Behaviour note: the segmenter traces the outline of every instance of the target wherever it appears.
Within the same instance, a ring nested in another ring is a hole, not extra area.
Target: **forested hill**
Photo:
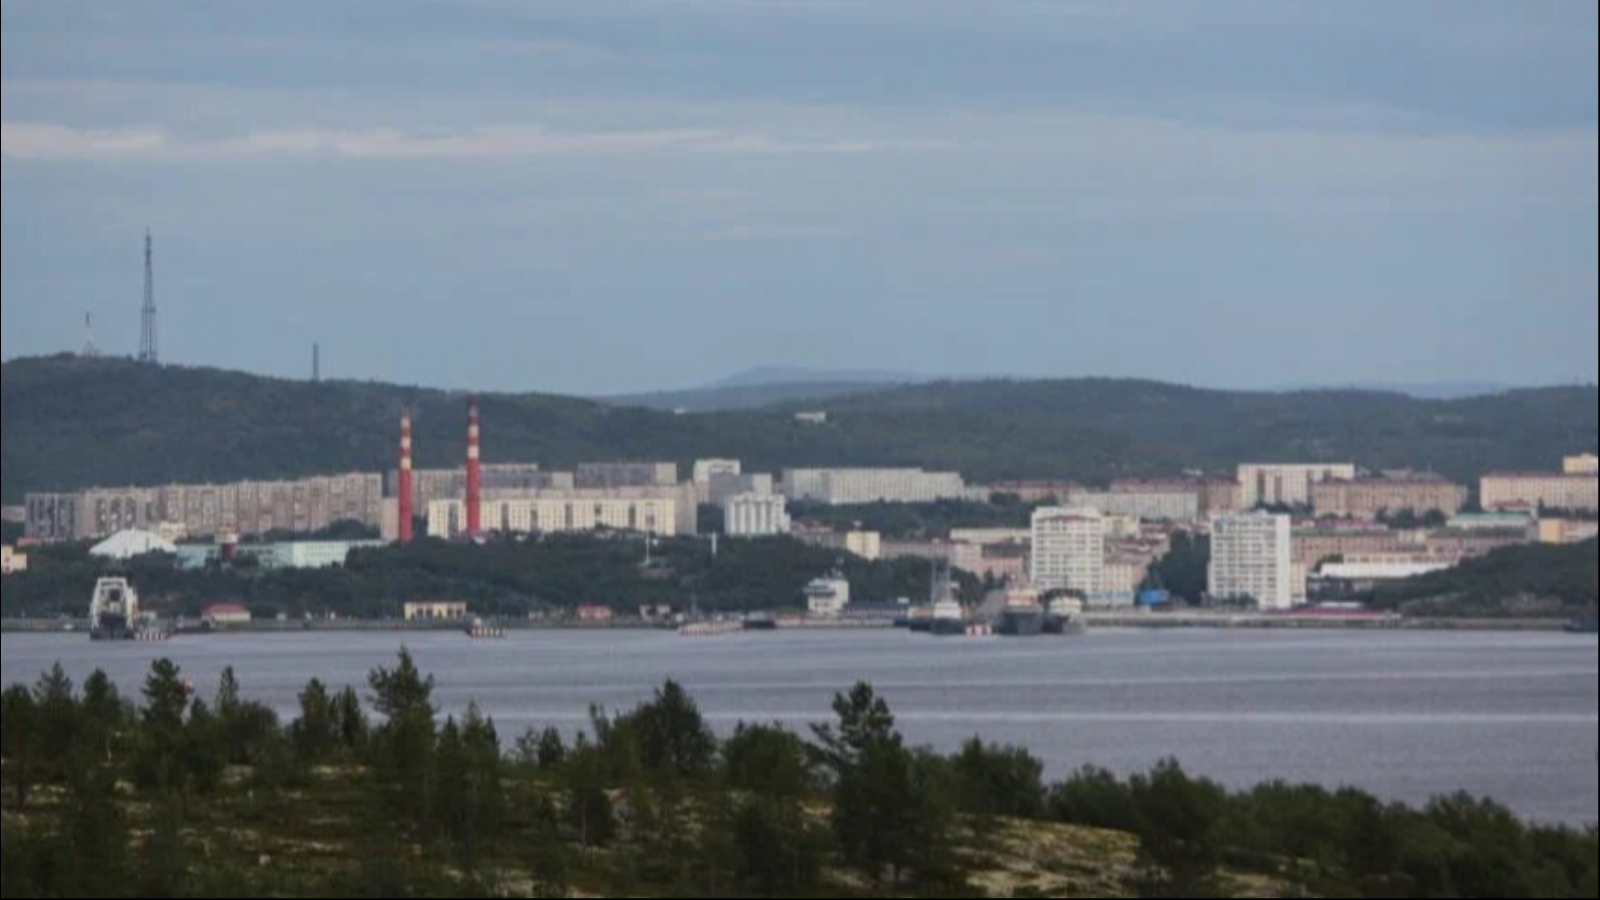
[[[1191,466],[1224,469],[1243,461],[1352,460],[1371,467],[1428,466],[1464,482],[1494,468],[1555,468],[1562,456],[1596,447],[1599,398],[1594,387],[1538,390],[1461,401],[1425,401],[1382,393],[1330,392],[1279,395],[1213,392],[1140,382],[1066,381],[936,384],[836,398],[823,404],[832,417],[825,427],[797,424],[789,407],[685,416],[543,395],[485,395],[485,457],[490,461],[536,461],[554,469],[597,459],[736,457],[761,470],[804,465],[911,465],[959,469],[972,479],[1069,478],[1098,483],[1117,477],[1168,474]],[[91,486],[288,477],[351,470],[379,471],[393,467],[399,408],[416,405],[418,465],[452,466],[464,455],[464,396],[419,388],[346,382],[310,384],[204,369],[142,367],[125,361],[54,358],[8,362],[0,379],[0,491],[11,504],[26,492]]]

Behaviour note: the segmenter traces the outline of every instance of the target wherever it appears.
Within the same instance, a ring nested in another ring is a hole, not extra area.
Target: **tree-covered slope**
[[[972,479],[1071,478],[1092,482],[1205,467],[1223,470],[1244,461],[1349,460],[1375,467],[1428,466],[1464,482],[1492,468],[1553,468],[1562,456],[1596,446],[1598,395],[1593,387],[1529,391],[1462,401],[1421,401],[1394,394],[1336,392],[1279,395],[1213,392],[1143,382],[1063,381],[938,384],[836,398],[823,404],[832,417],[826,426],[801,425],[788,407],[686,416],[537,394],[484,396],[485,457],[490,461],[535,461],[555,469],[588,460],[647,458],[688,462],[704,456],[734,456],[759,469],[846,465],[915,465],[961,471]],[[348,382],[309,384],[214,370],[144,367],[117,360],[86,361],[62,357],[6,362],[0,382],[0,487],[8,504],[30,491],[293,476],[393,468],[400,406],[416,405],[418,465],[456,465],[464,454],[464,396],[421,388]]]

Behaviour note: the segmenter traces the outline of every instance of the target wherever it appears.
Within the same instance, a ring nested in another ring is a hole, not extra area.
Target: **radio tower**
[[[153,238],[147,229],[145,245],[145,272],[144,303],[142,313],[142,338],[139,359],[140,363],[159,365],[159,350],[157,334],[157,309],[155,301],[153,262]]]

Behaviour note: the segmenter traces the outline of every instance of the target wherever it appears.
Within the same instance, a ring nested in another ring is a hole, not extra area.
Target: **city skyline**
[[[154,229],[163,359],[301,378],[320,342],[328,377],[591,396],[703,384],[761,365],[902,371],[925,376],[1136,377],[1222,388],[1389,383],[1563,384],[1596,381],[1597,209],[1597,10],[1563,2],[1369,4],[1002,2],[973,17],[960,2],[574,2],[294,0],[266,7],[186,0],[127,14],[110,5],[8,0],[3,8],[3,356],[76,351],[89,312],[106,353],[137,353],[143,233]]]

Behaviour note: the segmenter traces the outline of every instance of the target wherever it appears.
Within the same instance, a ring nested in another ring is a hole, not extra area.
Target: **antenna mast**
[[[144,301],[142,312],[142,336],[139,362],[147,364],[158,365],[160,361],[157,331],[157,309],[155,301],[153,258],[153,237],[147,229],[145,244],[145,268]]]

